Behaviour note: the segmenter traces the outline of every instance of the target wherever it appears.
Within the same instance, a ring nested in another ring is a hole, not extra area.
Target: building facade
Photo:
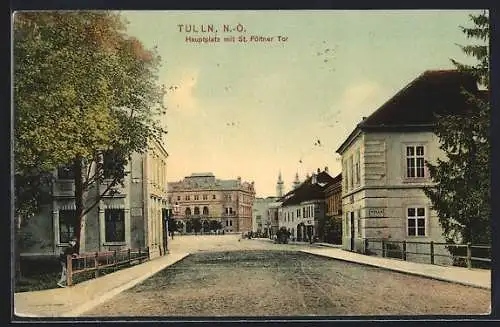
[[[325,236],[325,242],[336,244],[342,244],[342,175],[341,173],[334,177],[333,181],[330,186],[325,189],[326,203],[326,220],[327,228],[324,229],[329,232]]]
[[[461,92],[462,87],[471,92],[478,92],[475,81],[468,75],[454,71],[428,71],[418,77],[358,125],[337,151],[342,157],[343,248],[352,251],[365,252],[366,239],[384,239],[403,240],[415,242],[444,241],[436,213],[431,208],[431,203],[422,190],[433,185],[425,162],[435,163],[438,158],[444,158],[444,154],[439,147],[439,140],[433,132],[435,121],[434,114],[443,114],[463,111],[467,106],[465,98]],[[408,254],[409,260],[428,261],[426,257]],[[408,244],[407,251],[416,253],[415,244]],[[446,250],[441,249],[444,255]]]
[[[279,219],[279,209],[281,205],[281,201],[280,198],[276,198],[278,199],[274,202],[273,202],[268,205],[267,216],[269,220],[270,224],[270,237],[273,237],[278,232],[280,224]]]
[[[255,198],[252,211],[253,211],[252,218],[252,231],[256,233],[261,233],[267,236],[271,235],[270,234],[272,221],[271,223],[271,217],[269,214],[269,208],[270,204],[275,203],[278,198],[276,197],[267,197],[265,198]]]
[[[168,207],[167,178],[167,162],[168,154],[163,146],[158,143],[153,143],[149,151],[144,154],[135,154],[137,160],[133,160],[136,164],[131,167],[131,178],[133,193],[131,197],[131,228],[131,233],[133,237],[134,245],[144,244],[149,247],[151,256],[162,255],[167,249],[168,236],[166,216],[165,214]],[[136,239],[144,234],[144,240]],[[146,232],[141,234],[141,227]]]
[[[291,234],[292,239],[299,241],[309,241],[315,238],[319,238],[326,216],[326,212],[325,189],[333,183],[333,178],[328,174],[327,170],[321,171],[318,169],[317,173],[314,173],[296,188],[284,195],[281,200],[281,204],[278,210],[279,227],[285,227]]]
[[[248,232],[252,230],[252,208],[255,197],[254,183],[244,182],[239,178],[232,180],[224,180],[218,179],[211,173],[194,173],[180,181],[168,183],[168,203],[173,209],[173,217],[175,221],[181,222],[182,228],[182,232],[191,232],[194,228],[193,224],[194,220],[199,219],[201,226],[201,232],[208,232],[213,231],[213,225],[211,225],[211,221],[219,222],[225,232]]]
[[[124,169],[130,173],[126,175],[123,181],[123,185],[118,184],[99,199],[96,194],[103,194],[111,180],[105,178],[102,183],[90,187],[84,200],[85,208],[89,209],[81,221],[80,252],[88,252],[150,247],[151,257],[165,253],[166,249],[162,235],[162,219],[161,212],[166,203],[166,166],[168,154],[161,143],[151,142],[149,150],[142,154],[134,153]],[[30,241],[23,245],[21,249],[21,255],[59,255],[61,249],[68,245],[69,240],[74,237],[78,220],[76,216],[74,175],[71,167],[61,167],[54,172],[54,180],[51,192],[51,203],[44,206],[39,214],[31,219],[29,224],[23,228],[23,232],[29,234]],[[109,160],[104,156],[103,161]]]

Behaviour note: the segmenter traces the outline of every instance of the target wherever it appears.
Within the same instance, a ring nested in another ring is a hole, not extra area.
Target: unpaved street
[[[189,251],[193,254],[176,264],[158,273],[144,282],[120,294],[84,315],[91,316],[227,316],[360,315],[476,314],[489,313],[490,291],[393,272],[385,270],[297,252],[303,246],[277,245],[265,241],[253,240],[230,240],[226,238],[213,239],[197,245],[194,236],[177,239],[177,245],[186,249],[188,243],[192,245]]]

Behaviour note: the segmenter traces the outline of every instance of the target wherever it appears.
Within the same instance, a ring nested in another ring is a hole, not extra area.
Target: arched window
[[[189,207],[185,209],[185,216],[191,216],[191,210]]]
[[[194,207],[194,215],[199,215],[200,213],[199,207]]]
[[[203,209],[203,215],[209,215],[209,210],[207,206],[204,206]]]

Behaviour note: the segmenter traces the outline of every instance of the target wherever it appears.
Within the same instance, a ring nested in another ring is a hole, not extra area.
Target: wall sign
[[[384,208],[368,208],[368,217],[383,217],[385,216],[385,212]]]

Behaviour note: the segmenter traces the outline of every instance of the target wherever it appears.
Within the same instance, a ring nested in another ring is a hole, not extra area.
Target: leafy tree
[[[186,231],[187,233],[191,233],[193,229],[193,224],[192,219],[190,219],[186,221]]]
[[[192,218],[191,221],[192,227],[194,230],[195,234],[199,233],[201,231],[202,227],[202,223],[200,218]]]
[[[172,218],[170,218],[168,224],[168,228],[169,232],[174,232],[178,231],[178,222],[180,222]]]
[[[116,187],[126,175],[125,167],[133,152],[144,152],[152,140],[160,141],[164,131],[158,123],[159,116],[164,113],[163,98],[165,91],[163,86],[158,85],[158,71],[160,59],[155,50],[146,50],[139,41],[125,35],[125,24],[119,14],[105,11],[80,12],[24,12],[16,14],[14,22],[14,53],[15,155],[16,172],[22,175],[34,167],[43,172],[49,172],[59,165],[71,163],[75,178],[75,194],[76,214],[80,222],[76,229],[76,236],[79,241],[84,216],[97,205],[102,196],[114,194]]]
[[[180,220],[176,221],[176,231],[180,232],[183,231],[184,225],[185,224],[181,221]]]
[[[223,228],[222,223],[220,221],[216,220],[210,220],[209,225],[210,230],[219,230]]]
[[[436,210],[447,242],[452,243],[459,241],[483,244],[489,244],[491,240],[490,222],[491,216],[491,202],[490,183],[491,169],[489,157],[491,148],[490,141],[490,107],[488,98],[489,88],[489,20],[487,12],[477,15],[470,15],[473,27],[460,27],[466,36],[475,40],[475,44],[460,46],[464,53],[475,58],[478,62],[474,65],[463,64],[452,60],[459,71],[467,72],[476,78],[480,87],[487,90],[474,93],[463,91],[470,105],[470,110],[463,114],[449,115],[438,117],[435,131],[440,141],[440,148],[446,153],[447,158],[443,160],[438,160],[436,164],[427,163],[430,174],[437,186],[423,190],[430,199],[434,210]]]

